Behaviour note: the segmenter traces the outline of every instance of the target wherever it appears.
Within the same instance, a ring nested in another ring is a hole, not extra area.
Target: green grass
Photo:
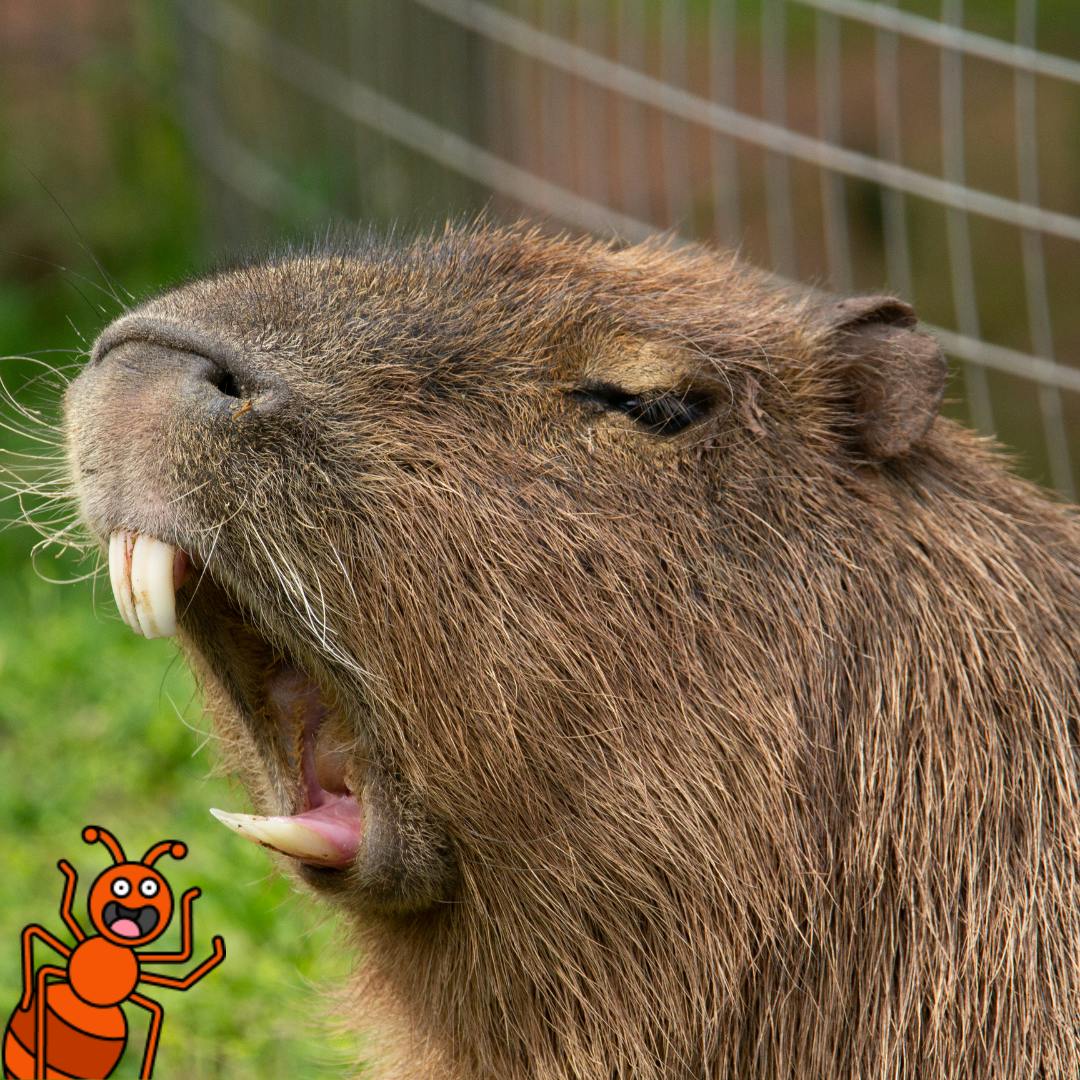
[[[4,872],[0,878],[0,1006],[10,1012],[20,992],[20,928],[36,921],[68,940],[57,911],[64,881],[55,864],[61,856],[72,862],[81,876],[76,911],[85,917],[86,888],[107,864],[105,848],[81,841],[81,826],[96,822],[114,831],[134,859],[158,839],[177,837],[189,844],[189,856],[179,863],[167,858],[158,863],[176,892],[197,884],[204,894],[195,904],[196,960],[209,953],[212,933],[225,936],[226,962],[187,994],[152,988],[148,992],[167,1007],[159,1058],[160,1075],[203,1077],[308,1077],[340,1075],[356,1049],[321,1022],[328,1006],[321,987],[341,981],[347,970],[326,915],[272,873],[269,855],[229,834],[207,814],[207,806],[243,807],[243,794],[223,779],[206,777],[212,761],[191,679],[169,643],[138,640],[115,616],[106,580],[94,602],[89,584],[51,585],[37,577],[27,557],[32,534],[18,529],[0,538],[0,564],[9,568],[0,582],[0,751],[0,810]],[[146,1013],[130,1007],[131,1038],[120,1076],[137,1076]],[[179,941],[175,919],[162,944],[175,948]]]

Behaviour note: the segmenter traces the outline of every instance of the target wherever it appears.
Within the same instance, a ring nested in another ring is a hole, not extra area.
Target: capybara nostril
[[[245,396],[241,387],[232,373],[228,371],[217,369],[208,376],[210,382],[224,396],[242,400]]]
[[[133,316],[115,323],[95,344],[87,374],[91,378],[107,378],[110,391],[124,395],[154,394],[160,403],[164,395],[173,394],[178,404],[182,401],[190,407],[230,416],[238,408],[268,416],[280,410],[289,397],[284,379],[231,345],[202,330],[155,317]],[[128,373],[139,377],[134,381]]]
[[[243,401],[251,397],[237,376],[206,356],[136,339],[128,339],[109,349],[87,373],[89,381],[98,385],[101,393],[108,395],[118,407],[130,409],[145,417],[148,413],[194,417],[226,416]]]

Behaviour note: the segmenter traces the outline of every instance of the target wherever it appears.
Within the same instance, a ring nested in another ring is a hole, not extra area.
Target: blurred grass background
[[[54,419],[61,379],[120,306],[112,293],[139,298],[241,251],[322,230],[331,218],[413,227],[488,207],[495,216],[515,216],[521,205],[312,99],[260,52],[220,48],[181,15],[190,8],[211,28],[218,8],[241,11],[305,50],[509,161],[602,205],[698,236],[730,240],[709,170],[714,147],[701,133],[505,51],[482,51],[470,35],[399,0],[237,0],[234,6],[166,0],[37,0],[0,6],[0,377],[19,405]],[[77,579],[92,568],[46,547],[30,558],[37,535],[16,523],[0,534],[0,840],[0,1009],[13,1007],[19,993],[19,931],[30,920],[59,931],[60,856],[75,863],[84,889],[105,865],[105,851],[80,841],[86,822],[110,827],[135,858],[156,840],[176,835],[192,849],[185,862],[161,864],[177,892],[197,883],[196,957],[206,954],[212,932],[227,939],[228,961],[189,994],[155,994],[167,1007],[158,1075],[306,1078],[339,1075],[363,1048],[328,1029],[323,990],[348,974],[331,918],[271,874],[269,858],[212,822],[206,807],[243,808],[243,793],[209,774],[214,759],[193,685],[169,643],[139,641],[117,620],[106,583],[51,584],[49,579]],[[651,0],[508,3],[504,9],[603,52],[624,49],[629,13],[636,18],[637,64],[706,93],[705,20],[723,1],[686,3],[684,67],[671,68],[663,50],[670,5]],[[1017,229],[972,217],[971,228],[982,335],[1019,350],[1033,349],[1023,308]],[[1014,198],[1011,85],[984,63],[965,64],[968,182]],[[1041,197],[1053,210],[1080,215],[1080,100],[1058,85],[1039,85]],[[908,42],[899,52],[904,161],[933,175],[941,172],[940,130],[922,116],[935,116],[940,74],[936,50]],[[907,203],[914,297],[926,319],[956,327],[943,207],[913,198]],[[990,373],[995,430],[1021,453],[1021,468],[1044,483],[1049,475],[1036,387],[1022,378]],[[846,180],[854,288],[889,288],[880,188]],[[873,35],[867,28],[844,24],[844,143],[874,152]],[[785,11],[787,124],[794,130],[815,131],[815,18],[795,3]],[[792,168],[795,274],[805,280],[829,282],[818,171],[797,163]],[[1059,360],[1074,365],[1080,351],[1080,305],[1075,304],[1076,246],[1047,238],[1045,252]],[[736,238],[751,260],[770,265],[765,152],[743,146],[737,164],[741,203]],[[748,113],[761,112],[763,0],[732,0],[740,69],[732,100]],[[1064,55],[1080,56],[1080,6],[1073,0],[1042,0],[1035,23],[1038,43]],[[968,29],[1009,39],[1020,0],[980,0],[965,11]],[[55,454],[17,430],[0,430],[0,463],[30,479],[24,454]],[[132,1008],[133,1046],[120,1075],[137,1076],[143,1013]],[[900,0],[903,11],[939,18],[940,0]],[[966,379],[957,374],[949,409],[967,418]],[[1078,394],[1064,403],[1075,458]],[[9,496],[0,517],[17,520],[20,505]],[[9,407],[0,411],[18,429],[25,420]]]

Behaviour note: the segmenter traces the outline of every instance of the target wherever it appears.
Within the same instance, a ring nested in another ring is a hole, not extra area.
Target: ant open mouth
[[[155,929],[159,921],[159,912],[152,906],[145,906],[138,908],[129,908],[115,901],[111,901],[103,908],[102,919],[106,928],[118,936],[135,939],[148,935]]]

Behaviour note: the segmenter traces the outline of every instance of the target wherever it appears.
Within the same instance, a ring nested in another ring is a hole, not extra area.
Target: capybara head
[[[1076,1075],[1080,1064],[1080,813],[1077,800],[1079,531],[1069,512],[1008,473],[989,444],[936,415],[945,382],[944,358],[905,304],[888,296],[837,300],[791,291],[721,254],[659,243],[627,248],[480,226],[402,245],[369,240],[228,271],[163,294],[110,325],[66,397],[67,440],[85,522],[109,552],[113,583],[124,619],[146,634],[176,632],[202,684],[227,760],[247,785],[257,815],[221,814],[226,823],[290,857],[283,861],[347,912],[363,950],[356,1018],[383,1026],[386,1067],[405,1077],[562,1078]]]

